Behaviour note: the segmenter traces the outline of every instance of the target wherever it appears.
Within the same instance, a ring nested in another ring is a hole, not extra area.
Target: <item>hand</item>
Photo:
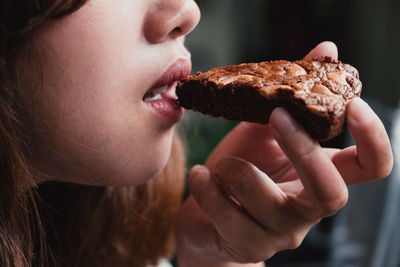
[[[269,125],[241,123],[225,138],[210,156],[206,163],[206,167],[197,166],[192,169],[189,179],[189,184],[192,194],[182,208],[177,224],[178,256],[181,263],[193,266],[207,262],[209,266],[231,266],[235,263],[261,262],[281,250],[295,248],[300,244],[311,227],[321,219],[336,212],[345,205],[348,195],[346,184],[352,184],[370,181],[385,177],[390,173],[393,162],[389,139],[380,120],[364,101],[355,98],[348,106],[347,117],[348,128],[357,145],[341,150],[337,149],[321,148],[317,142],[311,139],[283,108],[278,108],[272,113]],[[322,56],[337,58],[337,49],[333,43],[325,42],[313,49],[306,57],[316,58]]]

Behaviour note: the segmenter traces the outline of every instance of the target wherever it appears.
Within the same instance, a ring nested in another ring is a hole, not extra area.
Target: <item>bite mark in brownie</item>
[[[298,121],[313,138],[319,141],[326,141],[336,136],[342,132],[345,126],[345,117],[346,107],[350,100],[360,95],[362,87],[357,70],[353,67],[325,56],[319,60],[301,60],[292,62],[284,60],[255,63],[247,63],[215,68],[203,73],[199,72],[195,75],[186,77],[179,82],[176,90],[179,102],[185,109],[192,109],[214,117],[223,117],[230,120],[260,123],[264,124],[268,123],[271,112],[278,106],[283,107]]]

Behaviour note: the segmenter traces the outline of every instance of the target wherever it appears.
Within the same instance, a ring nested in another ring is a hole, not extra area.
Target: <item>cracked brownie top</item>
[[[263,123],[267,123],[271,112],[276,106],[284,106],[297,119],[301,122],[314,138],[321,140],[326,140],[340,133],[343,129],[345,118],[345,112],[347,103],[356,96],[360,96],[362,85],[359,79],[358,71],[350,65],[326,57],[319,60],[300,60],[291,62],[286,60],[270,61],[255,63],[248,63],[214,68],[204,73],[199,72],[195,75],[184,78],[177,86],[177,95],[182,106],[191,109],[216,117],[221,116],[229,119]]]
[[[245,63],[237,65],[215,68],[205,73],[199,73],[186,79],[202,79],[208,82],[213,82],[222,87],[232,83],[246,83],[251,86],[259,88],[262,93],[267,97],[279,88],[285,88],[310,94],[314,93],[329,96],[338,96],[347,102],[349,100],[360,95],[362,86],[359,77],[358,71],[352,66],[327,58],[320,61],[301,60],[292,62],[284,60],[255,63]]]

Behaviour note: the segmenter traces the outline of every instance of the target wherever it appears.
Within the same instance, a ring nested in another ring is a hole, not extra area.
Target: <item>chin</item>
[[[142,157],[140,160],[136,161],[128,168],[123,171],[120,175],[116,175],[116,178],[120,177],[116,180],[114,185],[124,185],[129,186],[143,184],[153,179],[159,175],[163,171],[167,164],[170,157],[171,152],[171,148],[172,142],[167,145],[163,146],[159,146],[151,152],[148,149],[146,155],[142,155]]]

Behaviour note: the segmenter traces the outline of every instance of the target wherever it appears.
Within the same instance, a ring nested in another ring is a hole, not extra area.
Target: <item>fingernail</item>
[[[200,165],[196,165],[194,166],[193,166],[190,172],[190,176],[196,176],[201,175],[201,173],[205,172],[203,171],[207,171],[207,170],[204,166]]]
[[[357,97],[352,100],[351,105],[349,105],[348,116],[348,123],[353,124],[365,124],[369,122],[375,115],[375,114],[367,103],[360,98],[358,97]]]
[[[270,119],[270,124],[272,127],[278,134],[283,135],[287,135],[292,133],[296,131],[297,129],[297,124],[294,120],[285,109],[277,107],[272,113]]]

